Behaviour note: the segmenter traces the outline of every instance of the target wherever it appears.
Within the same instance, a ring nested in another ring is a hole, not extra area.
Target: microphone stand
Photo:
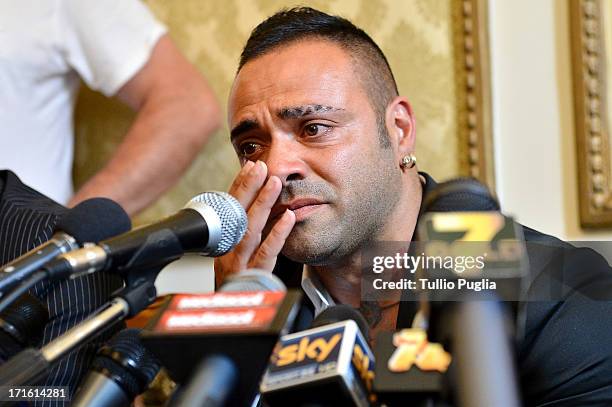
[[[35,248],[9,263],[0,268],[0,296],[4,296],[9,290],[13,288],[26,278],[34,273],[55,257],[62,254],[78,248],[78,244],[74,238],[65,233],[61,233],[55,235],[49,240],[42,245]]]
[[[512,343],[512,336],[508,330],[507,315],[502,307],[502,303],[492,298],[485,298],[481,297],[457,303],[453,306],[451,319],[453,342],[453,355],[455,359],[456,373],[456,394],[459,407],[486,407],[490,406],[503,407],[518,407],[522,404],[519,389],[517,370]]]
[[[184,389],[181,389],[181,394],[174,407],[204,406],[211,407],[223,407],[230,396],[238,380],[239,375],[237,367],[229,357],[219,354],[215,354],[205,358],[196,369],[192,378]]]

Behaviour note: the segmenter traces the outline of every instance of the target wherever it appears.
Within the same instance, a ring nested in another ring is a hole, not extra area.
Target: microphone
[[[353,307],[343,304],[337,304],[324,309],[312,322],[311,327],[313,328],[322,327],[326,325],[346,320],[353,320],[357,325],[361,333],[365,339],[369,338],[369,327],[367,322],[360,312]]]
[[[512,302],[520,301],[525,292],[526,275],[528,267],[522,230],[512,218],[499,212],[500,206],[485,186],[472,178],[458,178],[440,184],[424,197],[423,210],[417,226],[418,241],[415,245],[423,250],[424,257],[416,271],[416,280],[420,289],[426,285],[422,291],[426,291],[430,302],[460,301],[466,296],[479,295],[478,292],[492,292],[502,300]]]
[[[250,270],[233,275],[226,279],[219,292],[207,294],[179,294],[172,297],[158,313],[150,325],[151,329],[142,333],[143,342],[162,362],[175,382],[184,384],[172,405],[181,407],[198,405],[243,406],[254,399],[259,381],[279,336],[287,332],[295,318],[301,295],[298,291],[287,291],[283,283],[271,273],[257,270]]]
[[[239,372],[237,367],[233,361],[228,356],[218,354],[214,355],[206,356],[196,368],[194,373],[187,386],[183,389],[179,389],[176,402],[173,395],[171,404],[177,407],[190,407],[194,406],[221,407],[225,406],[231,392],[238,383]]]
[[[44,327],[49,319],[48,309],[35,297],[29,294],[24,294],[0,314],[0,360],[3,362],[15,355],[24,348],[28,346],[37,346],[42,339]]]
[[[374,357],[365,339],[369,334],[368,326],[364,318],[357,310],[345,305],[336,305],[323,310],[312,323],[314,328],[293,334],[283,336],[276,348],[260,386],[263,401],[270,407],[291,405],[300,406],[369,406],[376,401],[372,388],[374,376]]]
[[[50,240],[35,248],[7,264],[0,269],[0,293],[4,293],[11,289],[24,279],[38,270],[48,262],[59,255],[76,249],[81,245],[87,242],[97,242],[124,232],[131,228],[131,222],[123,208],[113,201],[105,198],[93,198],[82,202],[66,212],[60,219]]]
[[[93,315],[38,350],[29,348],[9,360],[0,370],[0,387],[5,384],[20,385],[31,385],[40,381],[47,375],[51,367],[72,350],[114,324],[141,311],[156,298],[154,280],[159,271],[159,263],[176,257],[188,250],[209,250],[207,245],[213,242],[209,252],[215,254],[227,251],[240,240],[246,227],[246,214],[236,200],[223,193],[206,193],[193,199],[188,204],[186,209],[156,224],[133,231],[93,246],[86,247],[67,254],[43,270],[53,277],[77,275],[81,272],[107,270],[111,267],[128,272],[123,276],[127,286],[114,294],[114,298],[103,306]],[[103,256],[95,256],[101,249]],[[96,262],[97,258],[105,261]]]
[[[509,316],[500,300],[517,301],[523,297],[526,269],[526,258],[522,231],[512,219],[499,213],[499,205],[488,189],[476,180],[461,178],[440,184],[424,199],[424,208],[427,213],[420,217],[418,227],[418,239],[425,242],[425,254],[453,258],[476,251],[486,256],[483,267],[460,271],[453,267],[436,269],[436,278],[447,277],[449,282],[457,283],[456,290],[438,289],[424,289],[424,294],[430,310],[428,336],[435,341],[448,345],[453,358],[451,379],[456,380],[453,393],[459,406],[482,407],[486,406],[515,407],[521,405],[512,337],[508,322]],[[482,290],[475,284],[461,289],[461,281],[494,281]],[[434,280],[432,271],[421,267],[416,275]]]
[[[94,360],[90,372],[85,378],[76,393],[71,403],[73,407],[122,407],[129,406],[134,398],[145,390],[152,381],[159,371],[161,366],[158,360],[145,348],[140,339],[140,329],[132,328],[120,331],[104,346],[98,351],[98,355]]]
[[[453,212],[498,211],[501,209],[498,201],[491,193],[487,187],[475,179],[467,177],[459,177],[439,184],[424,197],[422,208],[422,212]]]
[[[238,201],[230,195],[222,192],[205,192],[191,199],[184,208],[175,214],[157,222],[100,242],[96,245],[89,245],[81,249],[66,253],[47,265],[44,270],[51,279],[73,278],[85,274],[114,269],[115,272],[124,273],[130,270],[150,269],[170,262],[177,259],[187,252],[194,252],[213,257],[225,254],[241,240],[247,227],[246,213]]]
[[[379,402],[389,407],[410,405],[416,407],[426,407],[436,405],[448,405],[444,403],[448,397],[448,379],[447,374],[444,370],[448,368],[449,356],[442,348],[440,344],[429,344],[426,331],[415,329],[406,329],[395,332],[381,332],[377,336],[373,352],[377,361],[375,368],[375,376],[373,387]]]

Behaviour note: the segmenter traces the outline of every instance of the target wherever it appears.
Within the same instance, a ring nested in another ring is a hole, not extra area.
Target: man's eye
[[[248,143],[244,143],[239,146],[239,150],[240,154],[244,156],[248,156],[254,154],[257,150],[259,146],[257,143],[251,142],[246,142]]]
[[[316,136],[320,131],[325,129],[322,129],[323,126],[319,124],[309,124],[305,126],[304,131],[307,136]]]

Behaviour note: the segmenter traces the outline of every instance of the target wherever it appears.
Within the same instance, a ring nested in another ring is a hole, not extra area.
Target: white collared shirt
[[[335,305],[335,302],[329,293],[325,288],[316,274],[311,271],[309,265],[304,265],[302,275],[301,286],[306,295],[314,306],[314,317],[318,316],[322,311],[331,306]]]

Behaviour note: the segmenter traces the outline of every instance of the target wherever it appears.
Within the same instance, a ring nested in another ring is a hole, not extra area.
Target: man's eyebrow
[[[231,131],[230,141],[234,142],[233,141],[242,134],[249,131],[254,129],[258,129],[260,126],[257,120],[251,119],[247,119],[238,123]]]
[[[277,116],[282,119],[294,119],[299,118],[310,115],[314,113],[332,112],[345,110],[344,109],[316,104],[308,105],[290,107],[286,107],[281,109],[277,112]]]

